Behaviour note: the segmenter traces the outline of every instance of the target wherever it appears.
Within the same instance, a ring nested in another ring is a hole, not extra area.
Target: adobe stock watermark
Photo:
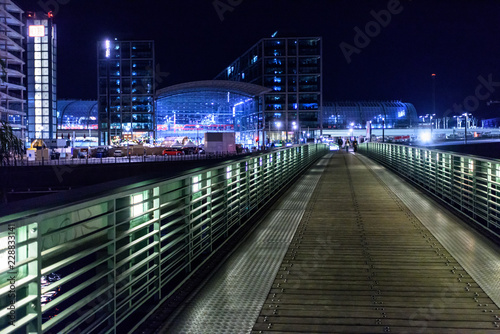
[[[461,104],[453,104],[452,108],[448,109],[444,112],[443,117],[447,117],[452,114],[461,115],[466,112],[472,112],[477,110],[480,106],[480,102],[488,100],[495,91],[495,87],[500,87],[500,82],[494,82],[491,73],[485,79],[481,74],[477,78],[480,83],[475,87],[474,95],[470,95],[465,98]]]
[[[404,9],[399,0],[390,0],[387,4],[387,9],[383,9],[378,12],[374,10],[370,11],[371,16],[376,20],[367,22],[363,32],[358,26],[354,27],[355,35],[353,41],[354,46],[343,41],[339,46],[348,64],[352,63],[352,58],[353,54],[358,54],[371,43],[371,39],[376,37],[381,33],[382,29],[387,27],[390,23],[393,15],[400,14]]]
[[[225,20],[224,14],[229,11],[229,12],[233,12],[235,8],[236,7],[240,5],[244,1],[242,0],[213,0],[212,4],[221,22]]]
[[[56,16],[60,9],[60,6],[68,4],[71,0],[50,0],[42,1],[44,0],[40,0],[36,3],[47,13],[52,12],[52,15]]]

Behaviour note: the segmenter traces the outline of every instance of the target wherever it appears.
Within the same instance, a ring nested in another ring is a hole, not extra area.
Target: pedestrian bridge
[[[364,333],[388,332],[405,333],[500,333],[500,255],[497,187],[500,183],[500,162],[398,145],[369,143],[361,145],[358,153],[328,152],[324,145],[311,145],[270,152],[187,174],[171,180],[153,180],[149,183],[130,185],[96,197],[61,206],[38,208],[0,217],[0,237],[7,238],[9,231],[16,231],[16,268],[2,267],[2,282],[15,270],[15,283],[1,287],[2,319],[14,315],[15,327],[3,319],[0,329],[3,333],[17,332],[36,333],[50,332],[113,333],[137,332],[180,333],[280,333]],[[240,234],[246,234],[236,246],[230,243]],[[9,294],[13,284],[16,294],[14,304]],[[384,166],[400,172],[403,179]]]

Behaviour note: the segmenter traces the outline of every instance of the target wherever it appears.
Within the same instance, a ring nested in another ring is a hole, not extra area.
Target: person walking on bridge
[[[345,146],[345,147],[346,152],[350,152],[349,151],[350,142],[349,139],[346,139]]]

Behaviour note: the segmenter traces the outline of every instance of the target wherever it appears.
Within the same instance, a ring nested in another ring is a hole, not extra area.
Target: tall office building
[[[98,42],[98,121],[99,145],[110,145],[114,140],[126,139],[155,138],[155,115],[154,97],[155,91],[155,68],[154,41],[128,41],[107,40]]]
[[[39,139],[56,139],[57,133],[57,73],[56,69],[57,55],[57,40],[56,29],[51,13],[33,13],[29,12],[27,15],[27,52],[28,84],[27,88],[28,94],[28,135],[30,140]]]
[[[273,91],[264,95],[264,119],[261,127],[268,132],[268,136],[270,140],[278,138],[296,141],[301,137],[320,135],[322,127],[322,43],[321,37],[290,37],[288,38],[266,38],[259,41],[218,75],[215,79],[247,82],[271,88]]]
[[[25,95],[26,89],[25,85],[24,38],[24,26],[22,16],[24,12],[11,0],[3,0],[0,4],[0,120],[8,122],[18,137],[24,140],[26,135],[25,116]]]

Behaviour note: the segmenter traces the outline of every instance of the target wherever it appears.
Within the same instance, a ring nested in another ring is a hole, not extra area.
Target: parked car
[[[122,155],[122,150],[120,149],[115,149],[113,154],[115,158],[116,157],[121,157]]]
[[[78,158],[87,158],[88,154],[88,149],[80,149],[78,153]]]
[[[60,158],[60,152],[58,152],[54,150],[52,150],[50,155],[50,159],[55,160],[56,160]]]
[[[446,139],[455,140],[459,139],[463,139],[463,135],[460,135],[455,133],[451,133],[446,136]]]
[[[176,156],[182,155],[186,154],[182,151],[177,149],[172,148],[168,148],[164,150],[163,149],[162,155],[169,155]]]
[[[98,158],[102,158],[110,156],[109,155],[109,148],[105,146],[102,146],[98,147],[94,150],[93,155]]]

